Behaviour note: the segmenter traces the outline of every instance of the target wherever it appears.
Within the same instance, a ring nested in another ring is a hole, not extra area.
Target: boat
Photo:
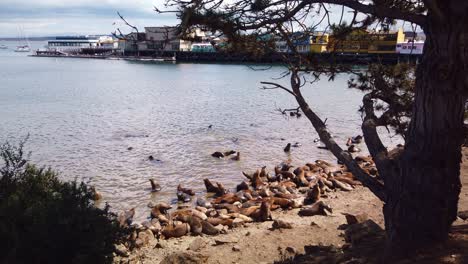
[[[27,37],[24,33],[24,29],[22,27],[18,27],[18,29],[20,36],[22,40],[22,45],[16,47],[15,52],[30,52],[31,50],[29,43],[29,41]]]
[[[171,56],[173,57],[133,57],[125,58],[125,60],[129,61],[148,62],[176,62],[176,56]]]
[[[8,49],[8,47],[7,46],[2,44],[1,46],[0,44],[0,49]]]
[[[20,45],[22,46],[17,46],[15,50],[15,52],[30,52],[31,50],[29,46],[30,45]]]

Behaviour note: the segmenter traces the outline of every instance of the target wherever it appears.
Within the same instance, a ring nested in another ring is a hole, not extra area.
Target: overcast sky
[[[119,18],[116,11],[119,11],[130,22],[142,29],[146,26],[156,26],[173,25],[177,24],[177,20],[173,14],[157,14],[153,9],[154,6],[162,7],[164,0],[0,0],[0,37],[21,37],[23,34],[30,37],[37,36],[75,35],[102,34],[109,34],[119,28],[125,32],[130,31]],[[339,17],[342,8],[337,7],[331,9],[333,13],[332,17]],[[346,11],[345,19],[351,15]]]
[[[176,18],[172,15],[167,14],[161,15],[153,11],[153,6],[162,6],[163,0],[0,0],[0,37],[18,37],[23,32],[28,36],[49,36],[73,34],[109,34],[117,28],[126,29],[125,25],[120,20],[117,14],[117,10],[130,21],[140,27],[162,25],[173,25],[177,23]]]

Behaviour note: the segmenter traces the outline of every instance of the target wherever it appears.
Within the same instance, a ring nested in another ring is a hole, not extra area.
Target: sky
[[[117,12],[119,12],[130,22],[141,28],[145,26],[173,25],[177,24],[177,20],[173,14],[157,14],[152,7],[156,6],[161,7],[164,0],[0,0],[0,37],[21,37],[25,35],[29,37],[67,35],[76,35],[109,34],[119,28],[125,31],[130,31],[118,17]]]
[[[162,8],[165,0],[0,0],[0,37],[33,37],[46,36],[112,34],[118,27],[125,33],[131,31],[118,16],[116,12],[119,12],[131,23],[135,25],[142,31],[145,26],[165,26],[176,25],[178,22],[174,14],[159,14],[154,11],[154,6]],[[341,13],[341,7],[332,8],[332,17],[339,17]],[[345,11],[345,18],[352,15]]]

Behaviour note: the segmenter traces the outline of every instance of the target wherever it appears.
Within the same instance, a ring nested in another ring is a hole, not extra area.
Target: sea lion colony
[[[288,210],[296,208],[301,208],[298,213],[301,216],[326,215],[332,213],[332,208],[320,199],[334,190],[351,191],[357,185],[362,185],[343,165],[333,165],[321,159],[295,168],[286,162],[274,168],[274,173],[270,173],[265,166],[252,173],[242,172],[246,179],[236,186],[236,190],[231,192],[220,183],[204,179],[204,182],[207,192],[213,194],[213,198],[209,200],[199,197],[193,205],[181,204],[176,210],[169,212],[172,206],[166,203],[152,204],[147,205],[151,208],[151,220],[132,225],[137,228],[132,237],[136,246],[143,246],[144,242],[137,233],[147,235],[149,229],[158,238],[168,239],[188,235],[216,235],[250,222],[260,222],[272,220],[271,211],[276,210]],[[370,174],[378,177],[376,169],[371,157],[357,156],[355,159],[360,166]],[[180,201],[187,202],[196,194],[192,191],[179,185],[177,189],[177,195]],[[119,214],[119,220],[122,225],[130,225],[135,210],[131,210]]]

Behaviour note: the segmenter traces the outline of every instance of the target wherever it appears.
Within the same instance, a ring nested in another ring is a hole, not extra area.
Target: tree
[[[374,106],[376,99],[387,100],[381,94],[369,92],[363,99],[364,120],[362,126],[366,144],[375,162],[382,180],[372,178],[358,166],[349,153],[341,149],[328,132],[325,124],[313,111],[301,94],[301,88],[305,83],[301,73],[315,73],[328,70],[322,66],[305,67],[300,64],[290,65],[291,88],[269,83],[270,87],[282,89],[294,96],[305,115],[310,121],[329,150],[340,160],[376,195],[384,202],[384,212],[387,237],[387,252],[403,253],[446,240],[452,222],[456,219],[458,199],[461,187],[460,178],[461,147],[464,137],[464,106],[468,89],[468,52],[466,45],[468,38],[468,2],[463,0],[317,0],[249,0],[227,1],[219,0],[191,1],[173,0],[166,4],[167,8],[175,8],[181,20],[181,27],[203,26],[214,31],[221,31],[233,41],[242,32],[273,32],[288,37],[288,25],[305,25],[308,19],[319,16],[320,22],[330,20],[329,3],[353,10],[353,17],[347,28],[366,28],[380,23],[386,25],[398,20],[406,21],[422,28],[426,35],[423,57],[415,72],[414,99],[410,113],[410,121],[405,132],[405,145],[397,153],[388,151],[379,138],[376,127],[389,125],[390,108],[382,116],[377,116]],[[337,27],[342,26],[343,14]]]

